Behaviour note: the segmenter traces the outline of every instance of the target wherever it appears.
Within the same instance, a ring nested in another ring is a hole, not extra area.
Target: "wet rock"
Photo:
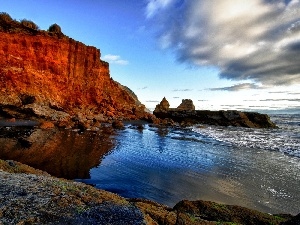
[[[32,143],[26,139],[21,137],[22,138],[19,138],[17,139],[19,144],[24,148],[30,148],[32,145]]]
[[[112,127],[116,129],[124,129],[124,125],[122,121],[116,120],[112,122]]]

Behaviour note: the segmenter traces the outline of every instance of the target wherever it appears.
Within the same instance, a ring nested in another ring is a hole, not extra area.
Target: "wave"
[[[277,124],[279,128],[277,129],[257,129],[237,127],[204,126],[199,127],[193,127],[193,131],[204,136],[208,137],[225,144],[230,145],[243,147],[263,149],[266,150],[277,151],[293,156],[300,157],[300,114],[280,114],[278,115],[272,115],[270,119]]]

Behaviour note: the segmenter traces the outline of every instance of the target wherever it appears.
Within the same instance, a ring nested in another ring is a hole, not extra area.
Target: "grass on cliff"
[[[20,21],[21,24],[26,27],[31,29],[38,30],[39,30],[39,28],[34,22],[29,20],[24,19]]]
[[[64,37],[65,36],[62,32],[60,26],[56,24],[52,24],[49,28],[48,31],[40,30],[37,24],[30,20],[24,19],[18,21],[12,18],[8,13],[4,12],[0,12],[0,31],[15,33],[24,33],[33,35],[36,34],[47,34],[52,36],[56,36],[60,38]]]

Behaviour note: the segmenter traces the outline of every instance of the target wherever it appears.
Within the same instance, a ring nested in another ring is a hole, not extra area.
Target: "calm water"
[[[128,128],[124,131],[120,131],[116,138],[116,145],[112,152],[103,159],[100,165],[90,171],[91,179],[81,181],[93,184],[99,188],[108,190],[130,198],[134,197],[151,199],[171,206],[183,199],[193,200],[197,199],[210,200],[230,204],[236,204],[271,213],[291,213],[295,214],[300,212],[300,160],[299,155],[300,145],[299,132],[300,117],[293,115],[279,115],[271,118],[281,127],[277,130],[213,127],[207,126],[203,128],[177,129],[160,129],[148,127],[142,131]]]
[[[272,213],[289,213],[296,214],[300,212],[300,168],[299,147],[300,115],[276,115],[271,118],[279,125],[280,129],[274,130],[263,129],[229,128],[209,126],[193,127],[186,129],[161,129],[150,127],[146,124],[144,130],[138,130],[128,124],[125,130],[115,132],[109,129],[105,129],[98,132],[86,132],[82,134],[72,131],[35,131],[27,134],[32,142],[32,146],[21,147],[20,140],[12,139],[0,134],[0,158],[19,160],[31,165],[38,165],[40,169],[44,169],[55,175],[79,180],[94,185],[99,188],[117,193],[125,197],[136,198],[146,198],[172,206],[182,199],[197,200],[195,199],[209,200],[229,204],[235,204]],[[34,156],[44,155],[33,160]]]

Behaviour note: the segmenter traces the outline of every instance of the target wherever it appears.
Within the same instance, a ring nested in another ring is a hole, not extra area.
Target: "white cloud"
[[[160,9],[164,9],[174,1],[172,0],[149,0],[147,6],[146,10],[146,14],[147,18],[151,18],[153,16],[157,13],[158,13]]]
[[[108,61],[109,63],[121,65],[127,65],[130,63],[126,60],[120,59],[122,58],[118,55],[106,54],[108,55],[103,56],[103,58],[101,58],[105,61]]]
[[[151,17],[153,22],[156,23],[159,30],[159,40],[163,48],[171,48],[176,50],[179,61],[191,63],[201,66],[205,65],[216,66],[220,69],[220,77],[232,80],[250,80],[261,83],[265,85],[287,85],[300,83],[300,0],[226,0],[216,0],[186,1],[180,0],[156,1],[152,0],[148,2],[147,11],[147,18]]]

